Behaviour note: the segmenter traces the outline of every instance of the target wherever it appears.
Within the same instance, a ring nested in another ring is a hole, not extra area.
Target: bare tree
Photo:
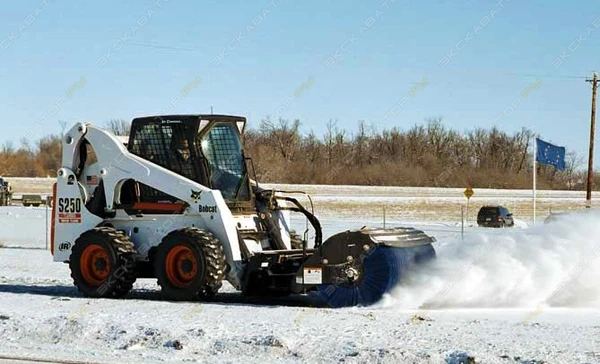
[[[300,125],[300,121],[297,119],[292,122],[281,118],[275,123],[269,118],[261,120],[260,127],[261,131],[268,136],[267,141],[273,144],[279,151],[284,160],[290,161],[294,156],[300,140],[299,129]]]
[[[50,175],[57,171],[60,167],[62,154],[62,137],[58,135],[51,135],[42,138],[38,143],[37,163],[39,164],[41,169]]]
[[[565,170],[564,174],[566,179],[566,185],[568,189],[574,189],[578,181],[582,176],[578,170],[585,162],[585,160],[575,152],[569,152],[566,157],[565,164]]]
[[[2,151],[1,151],[3,154],[12,153],[14,152],[14,146],[12,141],[7,141],[3,143],[2,147]]]
[[[290,183],[370,184],[377,185],[428,186],[461,187],[470,182],[474,187],[507,188],[530,188],[529,147],[533,133],[525,128],[515,133],[507,133],[497,128],[487,129],[479,128],[465,134],[444,126],[440,118],[403,130],[398,127],[376,131],[367,126],[365,122],[359,120],[358,129],[348,132],[331,119],[325,126],[325,132],[319,137],[312,131],[304,135],[300,132],[300,121],[279,119],[275,121],[268,118],[261,122],[259,128],[246,130],[244,137],[246,155],[252,158],[260,181]],[[4,175],[21,176],[43,176],[59,167],[61,153],[61,135],[50,135],[38,141],[22,140],[22,146],[16,147],[6,142],[0,149],[0,173]],[[568,153],[565,171],[559,171],[552,167],[540,166],[538,177],[540,187],[578,189],[583,188],[581,165],[584,160],[574,153]],[[105,125],[112,133],[124,135],[129,133],[129,123],[118,119],[113,119]],[[58,122],[63,127],[66,123]]]
[[[335,134],[336,125],[337,121],[330,119],[328,122],[326,127],[327,129],[324,139],[325,139],[325,143],[327,152],[327,165],[329,166],[332,164],[333,160],[333,154]]]
[[[32,148],[29,139],[28,139],[24,137],[20,139],[21,147],[20,149],[24,150],[28,152],[32,152]]]
[[[125,120],[121,119],[112,119],[106,123],[105,124],[105,128],[112,133],[119,136],[126,136],[130,135],[131,123]]]

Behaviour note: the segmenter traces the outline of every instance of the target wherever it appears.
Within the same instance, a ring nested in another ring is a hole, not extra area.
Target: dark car
[[[512,213],[510,213],[508,209],[502,206],[483,206],[479,211],[477,219],[478,226],[483,227],[510,227],[514,226],[514,221]]]

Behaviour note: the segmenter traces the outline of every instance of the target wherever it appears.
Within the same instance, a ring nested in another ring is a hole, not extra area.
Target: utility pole
[[[588,171],[587,191],[586,198],[586,207],[591,208],[592,193],[594,180],[593,165],[594,150],[595,130],[596,106],[597,95],[598,81],[598,74],[594,72],[593,78],[585,81],[592,83],[592,99],[591,118],[590,141],[589,148]]]

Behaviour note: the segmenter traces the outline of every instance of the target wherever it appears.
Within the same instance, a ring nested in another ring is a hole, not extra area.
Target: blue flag
[[[565,148],[553,145],[540,139],[536,138],[537,146],[537,150],[536,161],[542,164],[552,165],[553,166],[560,170],[565,170]]]

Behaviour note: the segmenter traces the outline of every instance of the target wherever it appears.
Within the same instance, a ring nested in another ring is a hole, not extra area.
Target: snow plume
[[[505,229],[467,235],[463,241],[440,242],[441,246],[437,247],[437,259],[425,266],[416,267],[382,303],[385,306],[414,309],[461,308],[535,307],[539,309],[546,306],[561,307],[600,307],[600,213],[589,211],[568,215],[551,224],[540,224],[529,231]]]

